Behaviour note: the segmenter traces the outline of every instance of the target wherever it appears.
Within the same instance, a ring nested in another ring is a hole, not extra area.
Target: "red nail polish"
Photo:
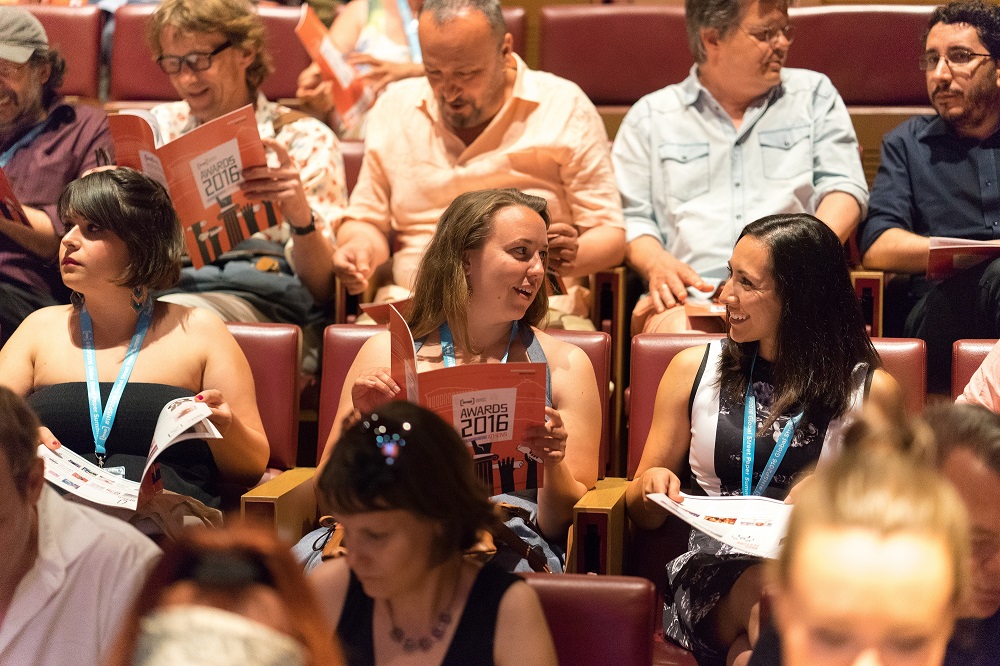
[[[203,401],[204,399],[203,395],[201,394],[199,394],[195,396],[195,399],[199,401]]]

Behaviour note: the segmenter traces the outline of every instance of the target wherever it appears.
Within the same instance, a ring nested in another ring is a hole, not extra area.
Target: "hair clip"
[[[377,424],[378,418],[378,414],[372,414],[369,419],[364,421],[364,427],[372,431],[375,436],[376,443],[385,459],[386,465],[393,465],[400,452],[400,448],[406,445],[406,441],[399,433],[393,432],[389,432],[386,426]],[[410,422],[403,422],[400,426],[403,431],[408,431],[412,428]]]

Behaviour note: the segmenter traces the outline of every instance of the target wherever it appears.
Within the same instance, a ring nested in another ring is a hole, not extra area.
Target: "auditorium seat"
[[[115,12],[116,25],[111,58],[109,108],[118,109],[133,106],[149,106],[153,103],[177,100],[177,95],[166,74],[161,71],[149,51],[145,35],[146,25],[157,5],[124,5]],[[293,32],[301,11],[299,7],[262,6],[257,9],[267,29],[266,47],[270,52],[275,70],[263,83],[261,90],[270,101],[295,97],[297,76],[311,61]]]
[[[956,341],[953,345],[952,364],[952,397],[956,399],[961,395],[969,382],[997,341],[993,339],[964,339]]]
[[[58,51],[68,63],[62,85],[59,90],[60,94],[95,101],[99,98],[101,35],[104,24],[104,12],[94,5],[76,7],[32,4],[23,6],[41,22],[48,36],[50,47]]]
[[[531,573],[522,575],[538,595],[555,644],[559,664],[579,666],[601,666],[616,664],[640,666],[651,664],[655,609],[658,603],[653,586],[648,580],[635,577],[611,576],[590,576],[575,574],[555,575]]]
[[[828,75],[848,107],[862,150],[862,163],[870,186],[878,167],[882,137],[900,123],[915,114],[934,113],[929,103],[924,73],[918,69],[917,60],[923,52],[923,40],[933,5],[862,5],[805,6],[790,9],[790,17],[796,28],[795,41],[789,51],[787,66],[811,69]]]
[[[526,44],[527,28],[526,11],[524,7],[515,6],[511,7],[503,7],[502,12],[508,31],[512,36],[514,52],[524,58],[526,53]]]
[[[348,195],[352,192],[357,182],[363,160],[364,148],[364,142],[361,140],[341,140],[340,145],[345,167],[346,181]]]
[[[323,363],[321,378],[317,449],[317,465],[321,459],[335,419],[342,391],[348,372],[363,344],[376,333],[385,330],[382,326],[366,326],[346,324],[335,324],[327,327],[324,334]],[[598,477],[603,478],[607,469],[610,431],[609,406],[610,336],[602,332],[554,330],[547,332],[552,336],[580,347],[589,357],[594,368],[602,410],[602,430]]]
[[[539,69],[576,82],[600,110],[609,129],[609,136],[613,137],[626,111],[642,96],[670,84],[679,82],[687,76],[693,60],[688,47],[683,6],[613,4],[609,5],[559,5],[543,7],[541,11]]]
[[[263,481],[295,466],[298,446],[299,392],[298,386],[301,343],[301,332],[298,326],[290,324],[264,323],[228,323],[227,327],[239,344],[250,365],[253,377],[258,408],[270,448],[270,457]]]

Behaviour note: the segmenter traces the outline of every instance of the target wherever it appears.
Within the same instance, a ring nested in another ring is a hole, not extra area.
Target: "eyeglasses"
[[[782,27],[767,28],[755,30],[744,30],[746,33],[759,42],[768,44],[772,46],[776,45],[779,35],[783,35],[789,44],[794,40],[795,30],[795,25],[789,24]]]
[[[175,75],[180,73],[183,65],[187,65],[190,71],[195,72],[203,71],[209,69],[212,64],[212,58],[232,46],[231,42],[227,40],[209,53],[192,52],[182,56],[161,56],[157,59],[157,63],[163,72],[169,75]]]
[[[936,70],[940,61],[943,58],[950,68],[957,68],[961,69],[970,64],[974,58],[981,57],[993,57],[988,53],[974,53],[966,48],[949,48],[945,56],[933,51],[929,51],[920,56],[918,63],[921,70],[926,72]]]

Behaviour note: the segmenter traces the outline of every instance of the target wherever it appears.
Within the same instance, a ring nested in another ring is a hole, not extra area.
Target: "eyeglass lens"
[[[180,74],[183,65],[186,64],[191,71],[204,71],[211,67],[212,62],[212,58],[231,46],[231,42],[227,41],[217,47],[211,53],[199,53],[197,52],[189,53],[183,56],[160,56],[157,61],[161,69],[169,75]]]

